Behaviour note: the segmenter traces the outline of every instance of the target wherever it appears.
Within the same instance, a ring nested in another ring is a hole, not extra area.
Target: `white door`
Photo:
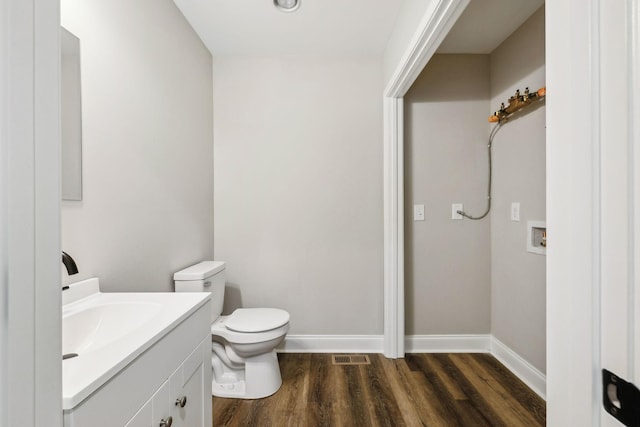
[[[638,56],[638,11],[634,1],[601,1],[599,9],[600,33],[598,38],[600,55],[600,151],[601,197],[600,257],[601,261],[600,306],[600,368],[609,370],[629,382],[640,385],[640,353],[638,349],[640,342],[640,223],[640,101]],[[632,408],[620,404],[620,395],[628,395],[621,382],[613,378],[601,386],[600,392],[604,393],[600,406],[601,426],[618,426],[622,423],[604,410],[605,404],[616,416],[624,418]],[[640,402],[635,402],[636,408],[640,411]],[[640,419],[630,425],[640,425]]]
[[[549,426],[618,426],[623,425],[604,409],[603,368],[634,384],[640,384],[640,77],[638,30],[639,17],[637,0],[554,0],[546,2],[547,98],[547,226],[550,234],[547,261],[547,421]],[[607,399],[616,400],[616,391],[613,387]]]

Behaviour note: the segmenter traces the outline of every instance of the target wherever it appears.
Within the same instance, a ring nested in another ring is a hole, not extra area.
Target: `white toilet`
[[[238,309],[228,316],[221,316],[224,301],[225,283],[225,262],[205,261],[174,273],[175,292],[212,292],[212,362],[213,370],[212,395],[220,397],[251,399],[266,397],[273,394],[280,388],[282,381],[275,348],[284,338],[289,329],[289,313],[283,310],[270,308],[248,308]]]

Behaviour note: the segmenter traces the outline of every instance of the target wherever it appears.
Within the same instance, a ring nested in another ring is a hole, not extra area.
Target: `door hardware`
[[[626,426],[631,427],[640,427],[640,390],[631,383],[624,380],[608,370],[602,369],[603,381],[603,403],[604,407],[607,412]]]

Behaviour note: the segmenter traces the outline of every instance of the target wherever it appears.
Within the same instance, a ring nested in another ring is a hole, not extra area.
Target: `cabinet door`
[[[211,425],[211,398],[209,392],[211,385],[210,338],[206,338],[184,361],[176,371],[163,384],[124,427],[156,427],[161,426],[162,421],[168,422],[171,417],[171,427],[203,427]]]
[[[171,414],[171,403],[170,384],[168,379],[163,384],[145,404],[124,427],[158,427],[163,419],[166,421]]]
[[[171,379],[168,379],[154,395],[152,399],[152,427],[162,426],[162,420],[166,421],[172,417],[172,407],[170,383]]]
[[[205,415],[205,409],[210,410],[210,406],[205,408],[205,403],[210,399],[209,394],[204,392],[210,388],[210,382],[207,388],[206,379],[207,355],[210,357],[210,350],[206,351],[208,342],[203,342],[184,362],[181,367],[171,378],[171,388],[173,400],[173,413],[174,427],[197,427],[206,426],[205,421],[209,419]]]
[[[127,423],[124,427],[150,427],[152,424],[152,403],[151,399],[145,403],[145,404]]]

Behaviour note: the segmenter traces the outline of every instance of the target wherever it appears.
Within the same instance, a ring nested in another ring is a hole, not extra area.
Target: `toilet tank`
[[[174,273],[175,292],[211,292],[212,308],[212,323],[221,315],[224,301],[225,285],[225,263],[218,261],[204,261]]]

